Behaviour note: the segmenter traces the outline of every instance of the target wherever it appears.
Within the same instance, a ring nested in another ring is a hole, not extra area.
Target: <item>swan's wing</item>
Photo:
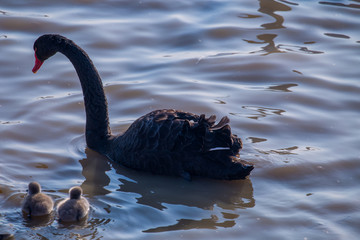
[[[190,113],[180,112],[172,110],[156,110],[136,120],[122,136],[119,140],[121,148],[124,152],[153,151],[179,151],[180,144],[184,142],[185,139],[191,137],[191,133],[187,130],[198,120],[198,116]]]
[[[241,140],[231,133],[228,117],[224,117],[215,125],[216,117],[213,115],[206,119],[204,115],[199,116],[194,114],[172,110],[159,110],[150,113],[136,120],[123,135],[115,139],[112,147],[113,151],[110,158],[123,164],[131,168],[145,170],[160,174],[180,175],[189,180],[191,174],[216,177],[217,178],[231,178],[221,174],[228,174],[226,169],[234,169],[231,156],[237,154],[242,147]]]
[[[159,110],[150,113],[136,120],[119,140],[123,152],[153,152],[159,154],[163,152],[182,153],[180,152],[202,153],[217,150],[229,150],[235,155],[241,148],[241,140],[232,135],[228,118],[224,117],[215,125],[216,116],[213,115],[206,119],[204,115],[199,116],[194,114],[180,111],[170,110]]]

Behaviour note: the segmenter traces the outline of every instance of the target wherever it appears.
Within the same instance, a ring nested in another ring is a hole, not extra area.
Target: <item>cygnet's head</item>
[[[82,188],[78,186],[74,186],[76,187],[72,187],[69,191],[70,199],[80,199],[83,192],[82,193]]]
[[[37,182],[30,182],[28,186],[28,193],[31,195],[36,194],[40,192],[41,192],[41,187],[39,183]]]

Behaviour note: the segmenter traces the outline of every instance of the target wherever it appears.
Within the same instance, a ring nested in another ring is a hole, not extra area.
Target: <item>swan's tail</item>
[[[202,135],[202,151],[205,158],[209,160],[207,165],[206,174],[215,178],[232,180],[235,179],[243,179],[250,174],[254,167],[250,165],[244,165],[235,157],[242,148],[242,142],[240,138],[232,134],[229,124],[230,120],[226,117],[224,117],[215,125],[216,116],[212,115],[208,118],[201,114],[197,127],[200,132],[198,133]]]
[[[205,115],[201,115],[199,121],[199,127],[202,132],[203,136],[203,143],[202,150],[205,152],[225,151],[227,155],[237,155],[242,148],[242,143],[241,139],[231,133],[231,129],[229,125],[230,120],[227,116],[223,117],[216,125],[215,123],[216,119],[216,115],[212,115],[208,118],[205,118]]]

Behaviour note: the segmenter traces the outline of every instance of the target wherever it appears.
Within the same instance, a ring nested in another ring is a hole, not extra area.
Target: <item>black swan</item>
[[[199,116],[191,113],[169,109],[152,111],[136,120],[124,134],[115,136],[110,131],[108,114],[107,101],[100,76],[88,55],[77,45],[72,41],[60,35],[54,34],[47,34],[38,38],[34,43],[35,59],[35,65],[32,71],[36,73],[41,66],[43,62],[58,52],[64,54],[73,64],[80,80],[83,92],[86,115],[86,142],[88,147],[130,168],[147,171],[158,174],[181,176],[186,179],[190,180],[192,176],[201,176],[225,180],[243,179],[252,172],[253,166],[243,164],[233,156],[237,155],[242,147],[241,139],[231,133],[228,117],[224,117],[215,125],[216,116],[212,115],[206,119],[204,114]]]
[[[79,221],[87,216],[90,208],[89,201],[88,203],[87,199],[82,196],[82,188],[77,186],[76,187],[72,187],[69,191],[69,198],[63,200],[58,204],[57,209],[57,213],[60,221],[68,222]]]
[[[41,187],[39,183],[37,182],[31,182],[28,186],[28,193],[23,202],[22,207],[22,211],[28,215],[31,216],[42,216],[50,214],[52,212],[54,204],[52,198],[47,195],[43,193],[41,193]]]

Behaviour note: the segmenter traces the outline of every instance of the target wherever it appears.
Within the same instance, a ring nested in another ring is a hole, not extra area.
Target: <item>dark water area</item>
[[[272,0],[216,1],[166,1],[156,0],[130,1],[68,0],[57,2],[3,0],[0,5],[0,158],[0,233],[11,233],[17,239],[297,239],[357,239],[360,232],[360,149],[360,2],[356,0],[332,1],[276,1]],[[110,162],[104,157],[86,147],[84,135],[85,116],[82,92],[76,72],[67,58],[59,54],[46,61],[36,75],[31,72],[34,62],[33,42],[43,33],[59,33],[73,40],[88,53],[101,75],[108,100],[111,126],[114,133],[124,132],[135,119],[155,109],[172,108],[200,114],[230,117],[233,132],[242,138],[244,145],[239,158],[256,166],[248,180],[224,181],[196,178],[189,182],[177,177],[160,176],[133,170]],[[80,185],[91,205],[91,211],[87,220],[78,224],[64,225],[53,217],[31,220],[22,217],[21,206],[29,181],[38,181],[56,203],[67,196],[69,187]]]

